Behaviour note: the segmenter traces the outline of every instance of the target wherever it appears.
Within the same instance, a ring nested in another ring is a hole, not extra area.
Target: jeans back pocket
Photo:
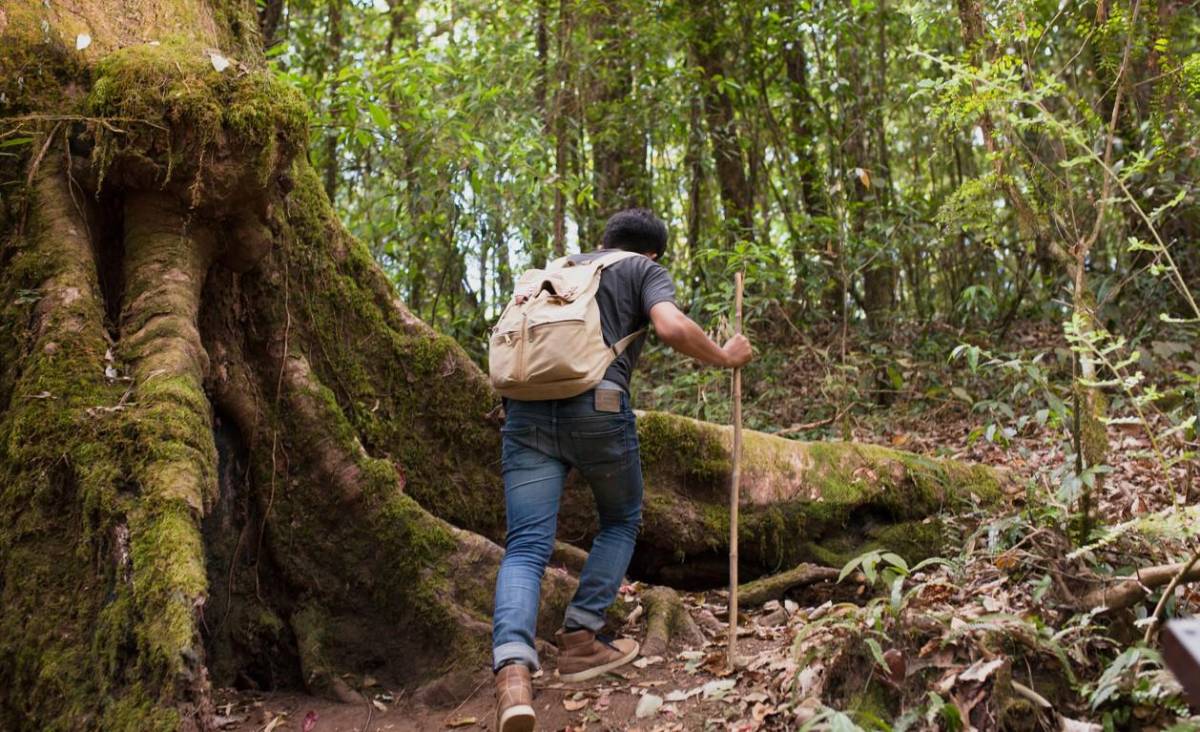
[[[615,424],[608,422],[591,427],[570,430],[574,461],[581,466],[609,465],[615,463],[623,463],[628,453],[627,431],[631,428],[623,422]]]

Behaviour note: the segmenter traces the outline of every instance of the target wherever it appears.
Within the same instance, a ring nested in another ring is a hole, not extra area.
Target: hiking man
[[[498,732],[525,732],[534,728],[530,674],[540,667],[534,639],[543,573],[553,548],[560,500],[568,468],[576,468],[592,489],[600,525],[556,641],[559,650],[558,675],[567,683],[592,678],[635,659],[640,646],[630,638],[611,640],[599,634],[630,562],[641,520],[643,484],[635,419],[629,403],[629,383],[645,339],[644,328],[651,322],[661,342],[706,364],[728,368],[741,367],[753,358],[749,340],[738,334],[721,347],[676,307],[670,274],[659,262],[667,241],[666,224],[644,208],[619,211],[606,222],[601,248],[523,275],[511,305],[502,316],[491,341],[492,381],[506,398],[502,448],[507,524],[506,551],[498,574],[493,619],[493,669],[496,674]],[[597,343],[601,360],[591,367],[582,336],[567,336],[567,326],[586,328],[588,293],[593,292],[604,343]],[[543,353],[555,337],[560,339],[557,349],[573,353]],[[588,384],[602,373],[596,386],[578,394],[578,383]],[[539,315],[529,307],[535,304],[556,315]],[[575,392],[565,399],[545,396]]]

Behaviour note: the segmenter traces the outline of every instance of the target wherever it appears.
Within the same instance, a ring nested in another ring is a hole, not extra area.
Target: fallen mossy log
[[[846,561],[871,548],[887,548],[915,561],[939,552],[947,540],[938,514],[964,507],[998,502],[1009,479],[1004,472],[985,466],[923,456],[874,445],[842,442],[797,442],[755,431],[744,431],[739,556],[750,578],[805,562],[840,568]],[[728,495],[730,475],[731,428],[659,412],[640,413],[638,429],[646,485],[642,529],[631,576],[678,587],[718,586],[725,580],[729,530]],[[559,537],[568,541],[587,541],[593,520],[586,491],[574,490],[565,495]]]
[[[765,576],[753,581],[739,585],[739,603],[748,608],[762,605],[772,600],[782,599],[788,590],[798,587],[838,579],[839,570],[807,563],[804,563],[786,571]]]

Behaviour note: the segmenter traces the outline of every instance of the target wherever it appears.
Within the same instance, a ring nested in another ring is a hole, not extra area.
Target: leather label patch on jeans
[[[621,392],[617,390],[603,389],[597,389],[595,392],[595,410],[599,412],[619,412],[621,408]]]

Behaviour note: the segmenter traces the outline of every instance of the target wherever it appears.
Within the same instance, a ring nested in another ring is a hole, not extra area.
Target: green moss
[[[118,732],[174,732],[180,728],[181,722],[178,712],[173,708],[159,704],[157,698],[139,685],[134,687],[133,692],[114,701],[112,705],[107,707],[98,725],[102,729]]]
[[[912,563],[934,556],[944,550],[950,538],[942,521],[935,517],[927,520],[899,523],[880,527],[869,533],[871,541],[864,550],[878,548],[893,551]]]
[[[837,567],[868,549],[886,547],[918,559],[940,552],[942,543],[938,522],[924,523],[924,519],[966,504],[994,502],[1001,497],[998,475],[989,468],[935,459],[882,447],[852,443],[797,443],[754,432],[745,432],[743,460],[743,503],[739,516],[743,560],[758,563],[765,572],[812,560]],[[674,415],[647,413],[638,418],[647,485],[643,511],[651,542],[658,549],[674,551],[680,560],[691,554],[724,549],[729,529],[727,501],[731,468],[729,463],[731,430]]]
[[[389,585],[400,585],[400,591],[396,594],[403,597],[417,587],[413,583],[419,584],[418,579],[429,570],[437,567],[439,561],[455,548],[455,543],[447,527],[434,520],[409,496],[402,494],[393,494],[382,509],[376,531],[379,538],[398,550],[404,547],[404,555],[395,557],[396,575],[389,580]]]
[[[0,675],[8,679],[0,694],[0,727],[20,727],[18,720],[25,716],[42,720],[48,729],[77,728],[82,720],[104,717],[106,729],[166,728],[173,724],[154,724],[156,711],[140,690],[121,682],[133,654],[127,633],[137,616],[113,559],[113,534],[128,503],[121,477],[130,471],[124,452],[128,444],[119,414],[88,413],[92,408],[116,405],[124,389],[104,383],[96,364],[102,363],[104,343],[58,341],[55,356],[30,356],[14,390],[17,397],[0,422],[0,526],[0,608]],[[53,395],[50,405],[21,396],[45,392]],[[145,723],[131,721],[138,710],[148,711]],[[93,587],[113,587],[109,596]],[[111,698],[113,709],[98,701]]]
[[[503,531],[503,505],[492,498],[500,486],[494,463],[500,449],[497,427],[484,418],[497,407],[496,397],[454,340],[404,323],[393,308],[391,286],[381,278],[367,248],[344,233],[330,209],[319,180],[310,166],[299,162],[292,173],[295,185],[289,200],[286,227],[289,246],[276,254],[287,258],[286,270],[291,276],[293,323],[304,322],[294,342],[309,355],[314,370],[329,390],[327,398],[346,418],[345,430],[357,435],[368,452],[398,468],[405,491],[424,507],[456,525],[499,539]],[[288,314],[279,312],[269,316],[283,322]]]
[[[246,61],[257,61],[261,56],[263,45],[257,15],[252,11],[256,5],[238,0],[210,0],[206,3],[211,10],[217,27],[224,37],[222,47],[229,48]]]
[[[202,596],[208,585],[202,560],[204,553],[196,516],[191,507],[179,501],[172,501],[159,505],[146,505],[144,501],[130,521],[132,565],[136,577],[134,599],[144,616],[138,626],[140,644],[149,652],[149,662],[160,665],[164,674],[181,673],[180,650],[193,647],[195,630],[193,601]]]
[[[944,523],[936,517],[922,521],[909,521],[875,527],[864,533],[847,532],[826,537],[821,543],[809,542],[804,545],[803,553],[825,566],[839,568],[866,552],[877,550],[891,551],[899,555],[911,564],[942,553],[946,550],[949,539],[944,530]]]
[[[70,104],[61,91],[68,84],[86,82],[89,76],[87,69],[79,62],[77,53],[73,53],[59,38],[24,32],[29,27],[12,21],[5,34],[0,35],[0,46],[6,50],[0,56],[0,94],[4,100],[0,104],[0,117],[24,115],[34,112],[51,113],[56,110],[63,111],[64,103]]]
[[[872,679],[859,691],[852,694],[848,700],[847,706],[857,724],[864,729],[891,730],[887,722],[895,717],[890,696],[881,683]]]
[[[732,468],[728,446],[719,429],[714,426],[661,413],[648,413],[638,418],[638,433],[643,465],[647,471],[675,472],[682,482],[706,486],[726,480]]]
[[[1107,434],[1103,418],[1107,409],[1107,399],[1098,389],[1088,389],[1079,384],[1076,388],[1080,393],[1076,396],[1081,407],[1080,432],[1080,442],[1085,464],[1089,466],[1103,464],[1106,460],[1109,448]]]
[[[96,125],[97,150],[93,161],[103,172],[118,159],[138,160],[139,166],[154,168],[162,186],[176,177],[206,185],[215,185],[204,165],[221,157],[219,148],[254,156],[253,170],[260,185],[306,144],[307,110],[301,95],[265,70],[232,68],[217,72],[206,50],[187,37],[171,36],[156,45],[145,44],[124,48],[107,55],[97,66],[95,79],[85,104],[86,114],[120,119],[125,130],[118,135],[104,125]],[[228,169],[218,174],[228,176]]]

